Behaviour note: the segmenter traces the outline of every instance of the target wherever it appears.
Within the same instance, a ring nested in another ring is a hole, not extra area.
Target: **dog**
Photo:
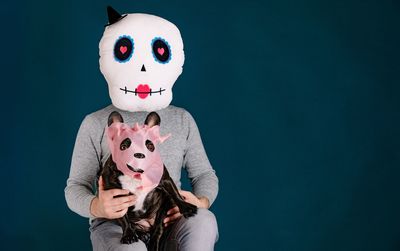
[[[123,122],[123,118],[118,112],[114,111],[109,115],[107,132],[108,142],[110,148],[111,154],[104,165],[99,172],[103,180],[104,190],[115,189],[126,189],[137,196],[136,204],[130,207],[125,215],[121,218],[117,219],[123,230],[121,243],[128,244],[141,240],[147,245],[149,250],[159,250],[161,237],[164,231],[163,221],[167,215],[167,211],[176,206],[179,208],[180,212],[185,218],[193,216],[197,213],[197,207],[184,201],[161,159],[158,149],[158,144],[166,140],[169,136],[161,137],[159,133],[160,117],[156,112],[149,113],[145,120],[144,125],[140,126],[137,124],[132,128]]]

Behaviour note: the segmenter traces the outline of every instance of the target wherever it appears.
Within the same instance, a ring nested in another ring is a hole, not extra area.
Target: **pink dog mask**
[[[155,125],[151,123],[140,126],[137,122],[133,128],[126,124],[118,121],[112,123],[107,129],[106,133],[107,133],[108,144],[111,152],[113,161],[116,163],[117,169],[121,171],[124,175],[136,180],[136,189],[145,191],[149,191],[156,187],[159,183],[163,174],[164,167],[158,148],[158,144],[163,142],[171,135],[160,136],[159,125]]]

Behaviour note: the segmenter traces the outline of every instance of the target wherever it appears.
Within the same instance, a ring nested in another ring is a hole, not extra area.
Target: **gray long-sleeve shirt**
[[[90,204],[95,195],[95,185],[98,171],[108,158],[110,154],[105,135],[105,131],[109,114],[113,111],[117,111],[122,115],[124,122],[131,126],[135,123],[143,124],[148,113],[146,112],[126,112],[111,105],[105,108],[86,116],[82,123],[78,132],[72,157],[70,173],[65,190],[65,195],[68,206],[73,211],[84,217],[92,218],[93,217],[90,213]],[[180,180],[182,167],[186,169],[193,188],[193,193],[198,196],[204,196],[209,199],[211,205],[217,196],[218,190],[218,179],[208,159],[196,124],[193,118],[186,110],[171,105],[157,112],[161,118],[160,131],[160,135],[165,135],[171,132],[171,137],[159,146],[161,157],[172,178],[178,187],[181,185]]]

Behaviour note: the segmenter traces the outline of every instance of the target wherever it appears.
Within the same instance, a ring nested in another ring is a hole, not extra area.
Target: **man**
[[[218,237],[218,231],[215,217],[208,209],[215,199],[218,191],[218,179],[207,158],[196,123],[191,115],[184,109],[169,105],[172,99],[172,86],[181,73],[184,60],[183,43],[179,31],[175,25],[162,18],[145,14],[133,14],[121,15],[108,6],[109,23],[100,42],[100,68],[108,84],[112,105],[86,116],[79,129],[73,153],[70,173],[65,190],[65,194],[68,206],[81,216],[90,218],[91,239],[94,250],[146,250],[145,244],[141,241],[127,245],[120,242],[122,230],[114,219],[122,217],[127,211],[129,207],[135,205],[136,199],[135,195],[128,195],[129,191],[122,189],[104,190],[102,178],[97,181],[98,171],[108,158],[110,154],[104,134],[109,114],[117,110],[128,124],[142,123],[149,111],[157,111],[162,121],[161,130],[164,134],[171,133],[171,137],[160,146],[161,157],[175,183],[180,187],[181,168],[186,167],[194,192],[184,191],[180,192],[186,201],[198,207],[198,214],[186,219],[181,216],[177,207],[170,209],[164,223],[168,227],[162,238],[162,249],[167,250],[212,250]],[[96,184],[99,192],[94,194]],[[119,195],[127,195],[120,197],[114,197]]]

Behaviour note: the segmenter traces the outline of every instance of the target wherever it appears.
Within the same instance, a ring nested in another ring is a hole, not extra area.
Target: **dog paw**
[[[159,244],[154,242],[150,242],[148,246],[148,250],[151,251],[158,251],[159,249]]]
[[[180,210],[182,215],[186,218],[196,215],[197,213],[198,208],[195,206],[191,204],[186,205],[182,210]]]
[[[138,237],[142,242],[147,243],[150,241],[150,234],[148,233],[140,233],[139,232]]]
[[[130,234],[128,235],[124,235],[121,239],[121,243],[124,244],[130,244],[138,241],[138,237],[134,234]]]

